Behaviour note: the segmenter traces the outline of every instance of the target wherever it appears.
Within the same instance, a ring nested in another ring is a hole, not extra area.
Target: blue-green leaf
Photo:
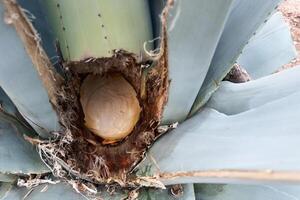
[[[13,174],[6,174],[0,173],[0,182],[15,182],[13,181],[17,180],[18,176]]]
[[[0,33],[1,31],[0,40],[0,53],[1,57],[0,68],[0,85],[12,100],[19,111],[24,117],[34,128],[41,136],[46,136],[48,132],[59,129],[58,120],[56,115],[49,101],[47,93],[43,86],[38,73],[34,67],[19,37],[13,27],[4,23],[4,20],[0,20]],[[4,17],[4,10],[2,2],[0,4],[0,15]]]
[[[221,182],[221,183],[241,181],[300,181],[300,157],[298,156],[300,149],[300,125],[299,121],[300,117],[300,97],[300,91],[277,100],[240,114],[228,116],[209,108],[205,108],[192,118],[179,125],[179,127],[161,138],[151,148],[145,161],[141,163],[140,169],[144,170],[146,166],[151,166],[153,171],[149,170],[152,173],[158,173],[162,181],[167,184],[199,182]]]
[[[231,185],[209,184],[195,184],[195,194],[197,200],[296,200],[300,199],[300,187],[297,185]]]
[[[220,112],[228,115],[232,115],[247,111],[271,102],[278,99],[282,98],[299,91],[300,79],[300,67],[295,67],[266,77],[244,83],[240,83],[238,84],[225,81],[221,83],[219,89],[213,94],[211,98],[207,104],[207,106],[215,109]]]
[[[226,75],[228,73],[242,51],[244,47],[251,37],[259,27],[270,15],[280,0],[267,0],[269,1],[253,0],[250,1],[246,0],[236,0],[235,4],[229,17],[227,21],[226,25],[219,42],[208,71],[203,84],[199,92],[190,114],[190,116],[199,110],[208,100],[212,94],[218,87],[220,83]]]
[[[194,0],[192,1],[178,0],[174,2],[174,6],[171,10],[168,20],[168,47],[170,79],[171,79],[168,102],[165,108],[163,119],[164,123],[168,123],[176,121],[181,121],[185,120],[193,104],[206,75],[212,58],[226,21],[230,11],[233,0]]]
[[[246,46],[237,61],[246,71],[250,74],[251,78],[256,79],[272,73],[276,71],[285,64],[289,63],[293,59],[297,56],[296,50],[293,41],[291,37],[290,29],[284,20],[282,14],[278,12],[272,16],[250,41]]]
[[[2,88],[0,86],[0,107],[1,105],[0,112],[0,119],[6,122],[8,122],[12,124],[17,127],[17,128],[22,129],[22,134],[25,134],[32,137],[36,137],[36,133],[21,115],[18,111],[13,103],[9,98]],[[23,126],[27,128],[25,130],[23,127]]]
[[[17,110],[13,103],[9,98],[3,89],[0,86],[0,101],[1,109],[5,112],[13,116],[16,116],[18,111]]]
[[[9,174],[27,174],[31,173],[38,174],[42,173],[49,172],[49,170],[44,164],[41,160],[35,148],[30,144],[23,139],[23,134],[31,130],[29,130],[21,125],[15,124],[15,127],[8,123],[2,122],[3,118],[4,117],[0,116],[0,173]]]
[[[0,182],[0,198],[1,200],[5,198],[9,192],[13,187],[12,183],[2,182]]]

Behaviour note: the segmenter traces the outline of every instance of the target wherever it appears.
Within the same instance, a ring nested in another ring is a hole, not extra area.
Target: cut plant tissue
[[[280,0],[259,1],[231,0],[153,0],[149,1],[133,0],[122,1],[114,0],[89,0],[85,1],[69,0],[1,0],[0,13],[2,17],[0,24],[0,87],[0,199],[204,199],[263,199],[267,196],[277,196],[277,190],[274,185],[281,185],[285,192],[300,197],[300,192],[291,184],[300,183],[299,155],[300,127],[297,122],[300,118],[300,91],[297,87],[300,74],[300,68],[294,68],[275,74],[270,74],[295,57],[296,53],[287,26],[275,10]],[[261,70],[264,59],[253,60],[256,51],[255,46],[270,56],[280,54],[280,60],[268,61],[267,69]],[[270,46],[270,42],[281,36],[285,39],[278,45]],[[273,189],[264,192],[260,189],[265,187]],[[252,198],[254,191],[261,195]],[[279,26],[283,31],[276,31]]]

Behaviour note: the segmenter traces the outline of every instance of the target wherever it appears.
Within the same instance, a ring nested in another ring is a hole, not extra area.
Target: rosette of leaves
[[[298,187],[291,185],[300,181],[298,152],[300,139],[299,134],[300,105],[299,80],[300,70],[296,68],[274,73],[283,65],[295,57],[295,51],[289,31],[281,16],[275,9],[280,0],[258,1],[234,0],[150,1],[130,0],[126,1],[98,0],[79,1],[63,0],[26,1],[2,0],[0,6],[2,19],[0,23],[0,84],[1,88],[0,159],[0,199],[82,199],[86,198],[121,199],[276,199],[294,199],[299,196]]]

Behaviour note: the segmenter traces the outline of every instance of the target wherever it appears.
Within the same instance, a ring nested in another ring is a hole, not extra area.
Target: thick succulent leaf
[[[197,200],[296,200],[300,199],[300,185],[232,185],[210,184],[195,184],[195,194]]]
[[[290,30],[288,26],[284,20],[282,14],[278,12],[272,16],[250,41],[246,46],[237,61],[248,73],[252,77],[250,78],[256,79],[272,73],[276,71],[285,64],[289,63],[293,59],[295,58],[297,54],[291,35]]]
[[[17,111],[18,112],[12,101],[11,101],[3,89],[0,86],[0,105],[2,110],[11,115],[16,116]]]
[[[24,117],[34,128],[37,132],[43,136],[47,136],[47,132],[59,129],[57,117],[50,104],[47,93],[44,88],[37,72],[33,66],[31,61],[25,51],[22,43],[14,28],[4,23],[4,20],[0,20],[0,33],[1,31],[0,40],[0,53],[1,57],[0,68],[0,85],[8,95],[14,103],[19,111]],[[4,10],[2,2],[0,4],[0,16],[4,17]]]
[[[33,173],[38,174],[42,173],[49,172],[49,170],[44,164],[41,160],[35,148],[30,144],[23,139],[23,134],[30,130],[20,124],[16,124],[16,127],[12,127],[12,125],[3,121],[3,117],[1,115],[0,118],[0,173],[9,174],[26,174]]]
[[[300,116],[300,112],[296,112],[300,109],[300,91],[288,96],[240,114],[228,116],[209,108],[205,108],[195,116],[183,123],[176,129],[164,136],[151,147],[146,160],[141,163],[140,172],[159,173],[162,181],[167,184],[213,181],[214,182],[236,182],[237,178],[240,181],[260,180],[271,181],[300,181],[300,157],[297,155],[300,150],[300,133],[299,135],[300,126],[299,122]]]
[[[190,114],[191,116],[200,109],[207,101],[210,97],[213,92],[218,88],[219,84],[230,70],[232,66],[236,61],[239,55],[242,51],[244,47],[258,27],[264,22],[280,1],[281,0],[267,0],[269,1],[253,0],[250,1],[246,0],[236,0],[235,4],[229,17],[219,42],[211,63],[203,84],[199,92]]]
[[[225,114],[229,115],[233,115],[261,106],[270,102],[300,91],[299,89],[300,81],[300,67],[297,67],[282,71],[279,73],[273,74],[263,78],[252,81],[237,84],[225,81],[221,83],[220,87],[212,96],[206,106],[213,108],[218,111]]]
[[[176,121],[181,121],[186,118],[194,102],[207,72],[213,55],[231,8],[233,0],[192,0],[194,1],[176,0],[170,12],[168,22],[168,44],[169,66],[169,74],[171,79],[168,102],[165,108],[163,120],[165,124]]]
[[[10,174],[6,174],[0,173],[0,182],[13,182],[19,177],[16,175]]]
[[[184,185],[182,185],[182,193],[179,192],[178,195],[174,194],[172,194],[171,190],[171,186],[167,187],[167,189],[156,189],[152,188],[144,189],[141,190],[138,199],[141,200],[158,200],[156,199],[163,200],[195,200],[194,184],[186,184]]]
[[[13,187],[12,183],[2,182],[0,182],[0,200],[4,199],[7,195],[9,192]]]
[[[1,120],[3,120],[12,124],[20,129],[25,130],[21,133],[32,137],[36,137],[36,133],[27,122],[21,115],[13,103],[1,87],[0,88],[0,107],[1,105],[0,116]],[[27,127],[27,129],[22,129],[23,126]]]

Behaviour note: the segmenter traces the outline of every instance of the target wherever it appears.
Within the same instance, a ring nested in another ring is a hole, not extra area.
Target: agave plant
[[[276,10],[279,0],[222,0],[192,0],[188,1],[140,0],[90,0],[86,1],[64,0],[1,0],[0,12],[3,19],[0,23],[0,98],[1,102],[0,123],[0,199],[200,199],[205,200],[232,199],[297,199],[300,195],[298,186],[293,184],[300,182],[299,159],[300,142],[299,133],[299,85],[300,67],[273,73],[296,56],[289,30],[282,17]]]

